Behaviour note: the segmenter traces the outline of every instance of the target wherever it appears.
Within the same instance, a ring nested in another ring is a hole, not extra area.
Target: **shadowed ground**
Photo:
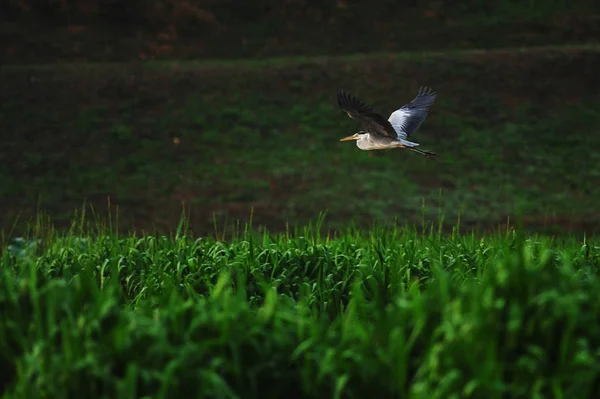
[[[529,228],[594,232],[600,224],[600,211],[596,202],[600,192],[600,100],[597,76],[600,55],[594,47],[558,48],[431,54],[309,58],[223,63],[165,62],[161,63],[91,64],[2,68],[1,117],[3,141],[0,151],[0,224],[7,231],[17,220],[17,229],[40,209],[50,213],[58,225],[68,225],[74,210],[86,202],[103,215],[109,196],[112,207],[117,206],[121,229],[171,229],[178,223],[184,203],[189,210],[192,230],[199,233],[213,230],[215,218],[219,226],[252,216],[255,225],[264,225],[275,231],[316,218],[319,211],[328,210],[325,226],[335,229],[354,221],[360,226],[397,219],[399,223],[435,220],[441,215],[450,226],[460,217],[462,225],[489,228],[520,218]],[[358,130],[359,126],[336,107],[335,95],[340,86],[386,115],[412,98],[420,85],[429,85],[439,94],[428,118],[413,139],[440,156],[433,161],[407,151],[361,152],[351,143],[340,143],[338,139]]]

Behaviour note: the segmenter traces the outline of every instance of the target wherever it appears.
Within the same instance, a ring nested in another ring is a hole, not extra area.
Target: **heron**
[[[420,144],[406,140],[415,133],[427,117],[429,110],[436,98],[436,93],[426,87],[421,86],[417,94],[411,102],[394,111],[387,120],[381,115],[373,111],[372,107],[340,88],[338,92],[338,106],[353,119],[359,121],[364,129],[350,136],[340,139],[340,141],[346,141],[355,140],[358,148],[365,151],[398,148],[404,148],[428,157],[434,157],[437,153],[417,148]]]

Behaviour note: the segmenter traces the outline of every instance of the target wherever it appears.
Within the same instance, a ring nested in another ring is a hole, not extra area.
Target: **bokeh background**
[[[169,231],[176,227],[184,211],[195,234],[235,228],[238,222],[279,231],[316,220],[320,212],[327,212],[323,228],[334,230],[351,224],[439,222],[448,229],[459,222],[464,228],[493,229],[515,223],[537,231],[594,233],[600,225],[600,45],[600,3],[592,0],[404,1],[284,0],[237,1],[229,0],[13,0],[0,3],[0,132],[0,229],[16,233],[43,214],[58,228],[68,228],[80,210],[117,220],[120,231]],[[434,161],[406,151],[361,152],[353,144],[338,141],[361,127],[337,108],[336,93],[340,86],[386,115],[411,100],[422,84],[434,88],[439,97],[414,140],[440,155]]]

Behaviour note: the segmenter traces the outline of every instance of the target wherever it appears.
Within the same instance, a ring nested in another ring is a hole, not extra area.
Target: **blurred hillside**
[[[530,228],[548,231],[600,231],[600,85],[597,75],[600,65],[600,2],[588,0],[408,1],[337,1],[128,0],[15,0],[0,3],[0,104],[0,230],[19,231],[42,210],[60,227],[69,227],[74,211],[85,203],[102,216],[119,209],[119,229],[168,231],[177,226],[184,205],[190,214],[192,231],[204,233],[250,219],[276,232],[314,219],[322,211],[327,211],[329,229],[343,228],[353,221],[362,228],[374,222],[419,223],[440,220],[449,229],[459,220],[463,225],[492,230],[517,218]],[[434,162],[404,151],[360,152],[353,143],[340,143],[338,139],[356,131],[360,126],[339,110],[334,96],[341,86],[385,114],[410,101],[421,85],[430,86],[439,94],[427,120],[414,138],[423,148],[440,154]]]
[[[600,81],[596,78],[600,60],[597,47],[551,50],[469,52],[440,55],[396,55],[272,60],[221,64],[186,62],[119,64],[69,64],[40,67],[10,67],[0,74],[2,138],[0,153],[0,227],[10,230],[18,220],[17,229],[43,209],[62,227],[69,227],[74,210],[85,204],[94,206],[96,214],[106,215],[109,203],[120,228],[169,231],[176,227],[185,205],[195,233],[206,233],[250,219],[274,232],[314,219],[320,211],[328,211],[326,228],[343,228],[353,221],[363,228],[377,222],[417,223],[443,218],[447,228],[457,223],[489,229],[520,219],[532,228],[554,231],[564,230],[593,232],[600,230],[600,93]],[[339,143],[339,139],[358,130],[360,126],[338,109],[335,98],[338,87],[347,88],[384,114],[409,101],[421,84],[433,87],[439,95],[426,121],[414,138],[424,148],[440,154],[434,161],[406,151],[359,151],[353,143]]]
[[[496,1],[466,0],[458,2],[451,0],[360,1],[354,0],[264,0],[244,2],[229,0],[13,0],[0,3],[1,26],[0,51],[6,63],[32,63],[76,60],[101,61],[123,61],[135,59],[238,58],[296,55],[328,55],[367,52],[507,47],[573,43],[595,43],[600,37],[600,2],[592,0],[500,0]]]

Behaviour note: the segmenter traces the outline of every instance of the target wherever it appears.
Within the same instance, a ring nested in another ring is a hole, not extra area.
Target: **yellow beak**
[[[350,136],[340,139],[340,141],[344,141],[357,140],[359,138],[359,134],[357,133],[356,133],[351,136]]]

